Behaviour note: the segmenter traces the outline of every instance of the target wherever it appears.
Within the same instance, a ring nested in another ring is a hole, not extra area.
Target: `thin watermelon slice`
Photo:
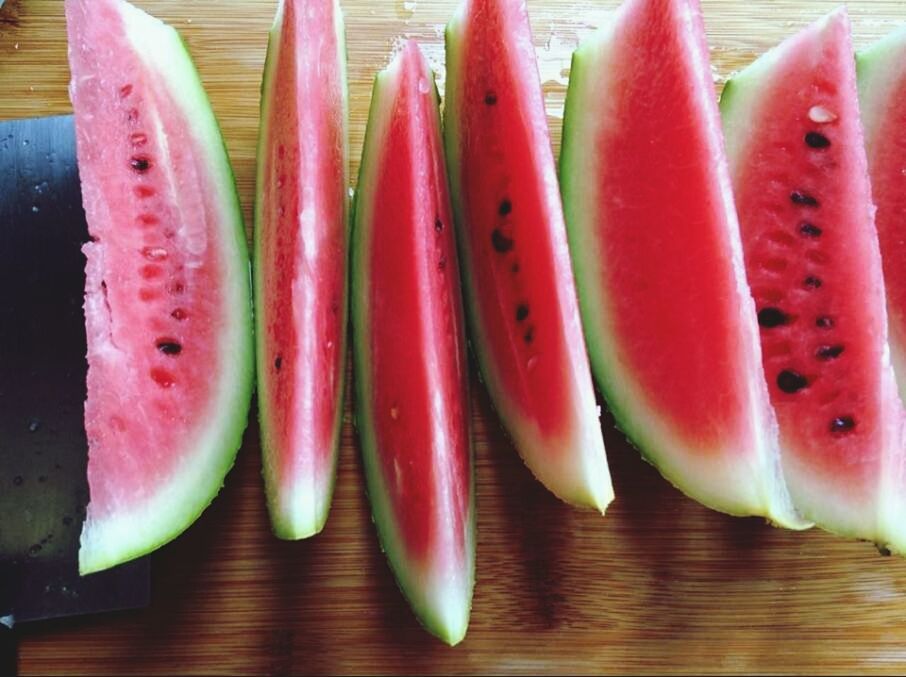
[[[793,511],[782,477],[774,420],[761,370],[754,310],[746,282],[699,4],[692,0],[627,0],[607,24],[574,53],[564,122],[561,180],[570,243],[593,370],[619,425],[663,474],[685,493],[710,507],[735,515],[759,515],[786,527],[806,526]]]
[[[906,260],[906,26],[857,55],[858,79],[861,110],[873,196],[877,207],[876,220],[884,271],[891,355],[901,397],[906,397],[906,276],[903,264]]]
[[[721,102],[749,278],[758,311],[765,371],[780,426],[785,472],[794,501],[803,515],[830,531],[902,549],[906,542],[906,521],[895,518],[901,507],[902,417],[888,350],[884,289],[859,112],[850,25],[843,8],[819,20],[756,61],[728,83]]]
[[[523,0],[466,0],[447,27],[447,75],[445,113],[446,146],[474,350],[493,402],[528,467],[552,492],[567,501],[604,512],[613,494],[581,326],[554,163],[527,11]]]
[[[81,538],[80,569],[85,574],[110,567],[153,550],[185,530],[214,498],[232,464],[246,425],[253,381],[249,264],[242,219],[230,165],[212,110],[185,47],[174,30],[121,0],[67,0],[65,7],[69,34],[72,98],[76,119],[78,157],[85,209],[92,239],[85,247],[87,274],[85,302],[89,370],[85,422],[89,445],[88,478],[91,497]]]
[[[358,423],[369,495],[380,541],[404,594],[427,629],[450,644],[457,644],[466,633],[474,578],[474,502],[470,444],[467,367],[456,251],[443,156],[437,95],[433,75],[417,45],[410,41],[375,82],[357,191],[352,257],[352,311]]]
[[[281,0],[270,36],[263,86],[258,161],[258,193],[255,236],[255,271],[258,395],[264,474],[272,523],[276,536],[288,539],[308,538],[322,530],[328,515],[335,477],[341,426],[346,347],[347,155],[347,102],[342,14],[336,0]]]

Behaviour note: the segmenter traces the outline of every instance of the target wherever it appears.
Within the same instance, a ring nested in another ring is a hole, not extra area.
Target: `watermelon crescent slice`
[[[214,498],[232,464],[246,426],[253,382],[250,282],[246,240],[232,172],[217,123],[187,51],[176,31],[121,0],[66,0],[66,9],[79,166],[85,208],[92,240],[84,248],[87,259],[85,306],[89,367],[85,422],[89,445],[88,477],[91,498],[81,538],[80,571],[86,574],[110,567],[154,550],[186,529]]]
[[[578,309],[559,192],[527,11],[523,0],[466,0],[447,27],[447,96],[445,106],[445,136],[474,351],[494,405],[529,468],[551,491],[564,500],[603,512],[614,498]]]
[[[848,16],[843,8],[817,21],[753,63],[727,84],[721,103],[749,278],[759,315],[764,367],[780,426],[785,471],[794,502],[802,514],[833,533],[869,540],[898,551],[906,551],[903,487],[903,420],[888,348],[884,284],[858,106],[856,75]]]
[[[619,425],[672,483],[704,505],[735,515],[761,515],[780,525],[798,528],[807,526],[793,510],[781,473],[776,427],[761,369],[754,309],[747,287],[699,3],[692,0],[627,0],[607,24],[574,53],[564,123],[561,180],[570,243],[592,368]]]
[[[352,255],[352,312],[358,425],[372,510],[380,541],[404,594],[427,629],[451,645],[461,641],[467,629],[474,578],[474,495],[471,458],[467,366],[457,260],[441,138],[438,99],[433,75],[417,45],[410,41],[375,81],[357,190]]]
[[[339,448],[346,358],[347,144],[347,96],[342,14],[335,0],[281,0],[271,34],[263,82],[255,234],[255,274],[258,395],[264,474],[272,523],[276,536],[288,539],[308,538],[322,530],[329,513]]]

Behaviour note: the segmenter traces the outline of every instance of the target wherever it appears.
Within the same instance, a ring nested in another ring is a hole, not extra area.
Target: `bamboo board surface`
[[[153,603],[147,610],[55,622],[23,628],[21,674],[400,672],[416,673],[663,672],[906,672],[906,560],[880,557],[872,546],[837,539],[819,531],[792,533],[776,530],[755,519],[735,519],[705,510],[672,488],[628,446],[605,413],[605,433],[617,497],[606,518],[561,506],[530,477],[497,424],[484,391],[473,377],[478,503],[478,580],[469,635],[461,646],[450,650],[420,629],[399,593],[376,541],[363,490],[359,459],[348,414],[333,510],[325,532],[310,542],[281,543],[270,535],[261,485],[256,425],[252,421],[236,466],[218,500],[186,534],[154,555]],[[260,77],[275,0],[139,0],[136,4],[177,26],[186,37],[223,128],[250,228]],[[0,119],[68,112],[65,30],[61,0],[8,0],[0,15]],[[454,0],[343,0],[348,34],[353,177],[357,170],[373,77],[402,37],[417,37],[443,80],[442,27],[454,8]],[[837,4],[835,0],[704,0],[716,82]],[[616,4],[616,0],[529,0],[554,143],[557,147],[571,50]],[[859,47],[906,22],[906,5],[900,0],[854,0],[849,3]]]

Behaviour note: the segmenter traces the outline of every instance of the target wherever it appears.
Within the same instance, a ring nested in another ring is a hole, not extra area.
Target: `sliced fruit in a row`
[[[453,231],[441,137],[437,94],[433,75],[415,42],[408,42],[387,69],[376,76],[356,197],[352,267],[352,313],[358,425],[371,504],[379,538],[403,592],[426,628],[451,645],[461,641],[467,629],[474,577],[474,508],[466,354],[456,249]]]
[[[628,0],[599,32],[580,46],[573,58],[563,137],[561,184],[585,330],[595,375],[621,428],[672,483],[704,505],[735,515],[759,515],[786,527],[806,527],[794,511],[782,478],[776,429],[761,366],[755,313],[747,285],[699,4],[694,0]]]
[[[89,444],[88,473],[90,500],[81,538],[80,567],[83,574],[104,569],[147,553],[173,538],[190,525],[214,498],[232,464],[246,426],[253,380],[250,284],[246,241],[231,168],[214,115],[188,53],[176,31],[121,0],[66,0],[66,10],[79,165],[85,209],[92,239],[84,248],[88,260],[85,303],[89,368],[85,423]]]
[[[346,349],[347,205],[347,104],[345,54],[342,14],[335,0],[281,0],[270,36],[262,93],[255,237],[255,271],[258,396],[264,474],[272,523],[276,536],[292,540],[311,536],[322,530],[329,512],[337,464],[341,422]]]
[[[604,512],[613,494],[581,326],[554,163],[526,7],[522,0],[466,0],[447,28],[447,70],[445,128],[447,154],[473,348],[495,407],[531,471],[561,499]]]
[[[876,222],[884,271],[891,356],[901,395],[906,397],[906,26],[857,55],[858,77],[862,123],[864,130],[873,198],[877,207]]]
[[[765,373],[780,426],[784,470],[795,504],[804,516],[834,533],[866,539],[902,551],[906,545],[906,521],[895,517],[902,514],[902,415],[888,350],[884,288],[859,111],[850,26],[845,10],[839,10],[814,23],[756,61],[727,84],[721,103],[748,273],[758,312]]]

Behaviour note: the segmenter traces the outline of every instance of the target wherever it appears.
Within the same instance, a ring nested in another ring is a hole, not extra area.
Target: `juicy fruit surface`
[[[884,272],[891,350],[901,395],[906,394],[906,275],[903,271],[903,263],[906,259],[906,148],[906,31],[901,30],[861,55],[859,67],[860,91],[873,198],[877,207],[876,221]]]
[[[466,5],[468,28],[462,36],[461,89],[456,115],[460,132],[458,179],[462,195],[463,227],[474,288],[481,291],[479,309],[483,339],[508,345],[509,351],[495,345],[489,349],[497,360],[493,368],[520,410],[530,412],[543,434],[561,434],[568,420],[570,402],[565,364],[566,344],[562,324],[555,319],[562,317],[549,223],[551,209],[539,171],[538,148],[531,143],[533,116],[526,114],[522,84],[508,62],[521,56],[535,62],[532,50],[513,55],[523,45],[504,44],[503,26],[505,7],[493,0],[474,0]]]
[[[208,152],[224,161],[222,148],[200,149],[196,131],[167,73],[144,62],[134,41],[134,26],[165,32],[171,43],[160,47],[182,50],[178,38],[155,20],[118,0],[91,2],[72,0],[66,3],[73,77],[71,91],[75,112],[83,199],[92,239],[84,248],[88,260],[85,303],[89,365],[85,425],[90,448],[88,472],[91,499],[82,539],[82,569],[104,568],[147,551],[183,530],[214,495],[238,447],[250,392],[248,329],[248,287],[242,284],[244,246],[234,193],[224,195],[223,177],[206,165]],[[168,56],[194,76],[187,55]],[[194,471],[207,475],[196,487],[173,483],[178,475],[187,484],[197,480]],[[224,277],[239,275],[239,283],[223,284]],[[230,350],[233,367],[223,367]]]
[[[805,513],[827,528],[877,539],[874,511],[885,472],[885,456],[901,443],[895,431],[900,407],[893,389],[886,340],[883,282],[860,124],[848,18],[838,11],[784,43],[779,52],[763,58],[764,69],[731,85],[725,106],[728,135],[734,138],[731,159],[749,276],[759,315],[765,372],[780,424],[786,465],[794,498]],[[738,102],[735,88],[763,103]]]
[[[468,0],[448,28],[448,65],[446,127],[451,176],[458,208],[458,224],[476,352],[496,407],[532,470],[560,497],[604,510],[612,494],[578,310],[554,165],[525,3],[494,0]]]
[[[640,305],[638,295],[613,293],[608,300],[615,334],[633,338],[621,344],[621,352],[638,384],[679,433],[698,442],[703,453],[718,453],[722,442],[743,442],[749,427],[747,393],[736,386],[742,379],[735,295],[731,293],[734,276],[728,230],[719,226],[727,218],[725,205],[713,191],[719,180],[712,163],[702,156],[715,148],[706,126],[691,120],[698,112],[688,90],[689,65],[667,53],[653,54],[650,43],[677,44],[676,27],[668,21],[669,12],[632,17],[646,23],[646,32],[623,32],[614,48],[628,59],[612,89],[601,93],[600,106],[611,106],[614,113],[605,123],[610,129],[596,138],[595,150],[601,159],[597,181],[602,203],[600,241],[604,250],[600,285],[607,289],[629,288],[645,292],[645,303]],[[640,139],[657,150],[657,158],[675,158],[672,162],[652,161],[652,155],[639,151]],[[682,229],[682,254],[671,245],[671,233]],[[647,94],[639,91],[637,81],[658,82]],[[652,114],[667,101],[672,102],[670,113]]]
[[[708,506],[736,514],[761,514],[786,525],[801,526],[790,509],[779,471],[774,426],[759,364],[755,318],[745,284],[741,252],[707,59],[707,47],[698,3],[685,0],[633,0],[623,5],[610,24],[575,54],[567,108],[561,174],[573,253],[592,363],[619,423],[677,486]]]
[[[740,249],[710,80],[703,26],[697,3],[681,0],[633,0],[624,4],[610,23],[575,53],[567,104],[561,174],[570,240],[592,365],[619,424],[677,486],[706,505],[735,514],[762,514],[782,524],[800,526],[788,507],[778,469],[772,421],[760,368],[754,312],[746,295]]]
[[[336,464],[341,420],[345,354],[346,286],[346,185],[345,74],[340,9],[332,2],[283,2],[270,42],[264,90],[256,237],[256,271],[259,391],[265,474],[272,520],[277,536],[299,539],[320,531],[328,514]]]
[[[433,77],[415,43],[408,43],[388,69],[379,75],[374,92],[356,207],[353,304],[359,421],[370,497],[380,538],[402,588],[427,628],[453,644],[463,637],[467,623],[474,553],[471,466],[466,368],[457,261],[446,182]]]

